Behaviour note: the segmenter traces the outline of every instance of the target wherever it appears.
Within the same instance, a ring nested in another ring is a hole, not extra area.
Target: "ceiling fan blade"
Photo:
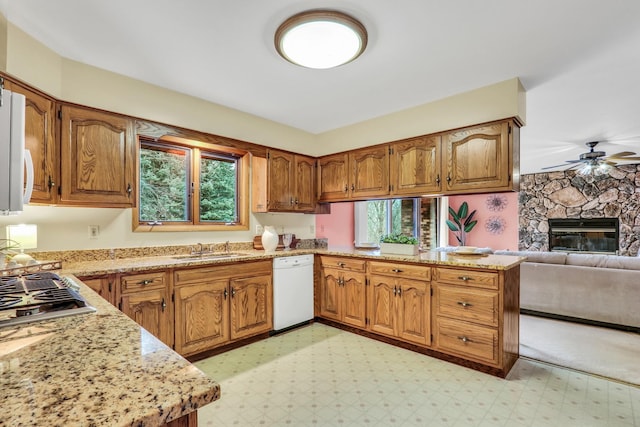
[[[640,157],[636,156],[634,157],[630,157],[624,156],[626,157],[612,156],[608,156],[607,159],[611,159],[621,161],[640,161]]]
[[[578,164],[583,162],[583,160],[568,160],[563,164],[540,168],[543,170],[551,169],[568,166],[570,165],[572,166],[568,168],[563,170],[568,170],[576,166],[578,166]]]
[[[608,160],[604,160],[604,163],[611,166],[615,166],[618,164],[615,162],[611,161],[607,159]]]
[[[617,153],[608,156],[606,157],[612,158],[616,158],[632,156],[636,154],[635,152],[625,151]]]

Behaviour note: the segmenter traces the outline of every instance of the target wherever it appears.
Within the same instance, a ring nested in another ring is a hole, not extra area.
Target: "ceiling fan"
[[[569,166],[566,170],[574,169],[580,166],[584,166],[591,168],[602,165],[607,165],[614,166],[618,163],[614,161],[640,161],[640,157],[634,152],[628,151],[624,151],[607,156],[604,151],[596,151],[595,148],[599,143],[601,141],[590,141],[585,144],[590,150],[588,152],[580,154],[579,159],[573,160],[568,160],[563,164],[541,168],[544,170],[557,168],[569,164]]]

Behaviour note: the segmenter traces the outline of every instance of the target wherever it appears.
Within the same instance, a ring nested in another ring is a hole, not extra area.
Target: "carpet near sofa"
[[[529,358],[597,375],[640,386],[640,334],[601,327],[527,315],[520,315],[520,355]]]

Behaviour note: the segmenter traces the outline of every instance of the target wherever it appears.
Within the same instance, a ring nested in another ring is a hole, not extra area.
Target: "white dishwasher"
[[[303,255],[273,258],[273,272],[274,330],[279,331],[313,319],[314,315],[313,273],[314,255]]]

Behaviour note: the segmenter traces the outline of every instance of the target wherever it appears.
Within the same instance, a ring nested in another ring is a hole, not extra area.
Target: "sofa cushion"
[[[509,255],[525,257],[527,258],[526,262],[532,262],[552,264],[565,264],[567,257],[567,253],[563,252],[552,252],[530,251],[518,251],[498,250],[493,253],[499,255]]]
[[[592,254],[582,254],[572,253],[567,256],[566,265],[573,265],[589,267],[607,268],[631,270],[640,270],[640,258],[623,256]]]

